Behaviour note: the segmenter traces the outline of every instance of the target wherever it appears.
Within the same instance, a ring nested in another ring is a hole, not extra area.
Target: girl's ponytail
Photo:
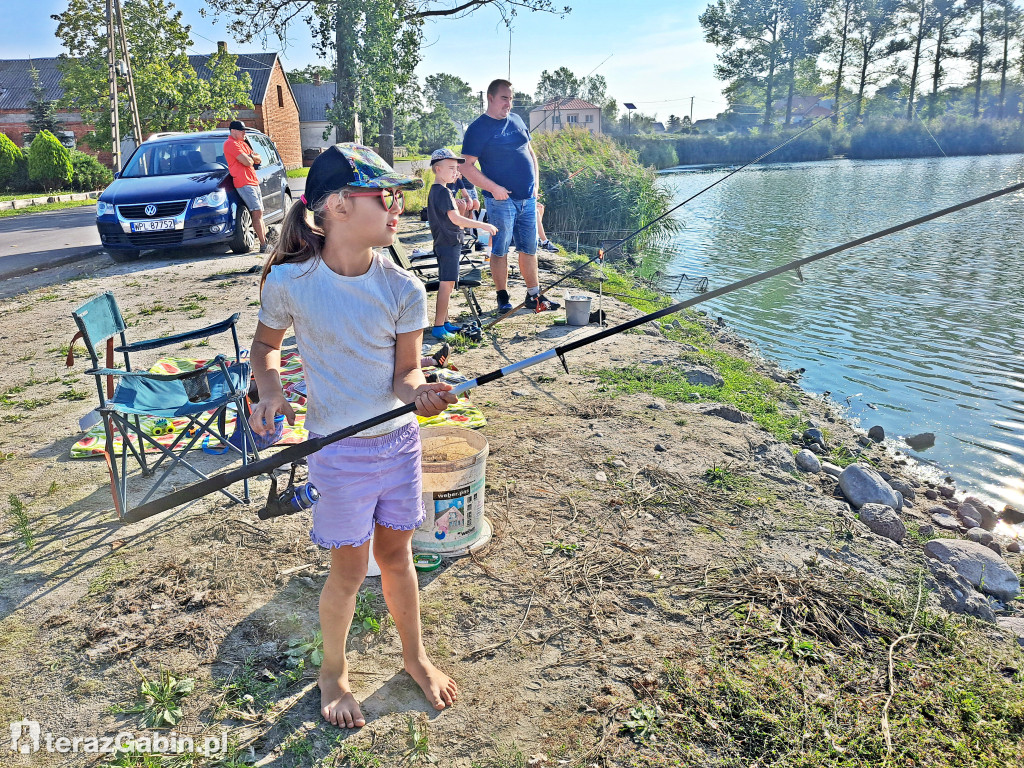
[[[313,225],[309,221],[307,208],[303,202],[296,202],[290,208],[282,223],[279,241],[264,266],[260,282],[261,290],[273,266],[282,263],[296,263],[319,259],[324,246],[325,236],[321,223],[321,217],[317,212],[313,212]]]

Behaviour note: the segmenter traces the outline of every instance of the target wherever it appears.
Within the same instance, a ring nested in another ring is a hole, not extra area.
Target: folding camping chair
[[[436,262],[419,264],[410,260],[402,244],[396,239],[392,245],[388,246],[388,250],[393,261],[404,269],[419,276],[424,282],[424,287],[428,293],[436,292],[439,288],[440,282],[436,277],[425,276],[423,272],[431,268],[436,269]],[[473,290],[480,287],[482,283],[482,277],[480,269],[475,267],[467,270],[461,270],[455,288],[463,292],[469,307],[475,318],[479,320],[482,313],[482,309]]]
[[[95,376],[100,403],[98,410],[104,426],[106,441],[105,455],[111,480],[111,489],[118,515],[123,518],[129,509],[128,486],[128,455],[132,455],[146,477],[154,475],[163,464],[163,471],[138,504],[146,503],[177,467],[181,466],[202,478],[208,477],[184,457],[208,435],[242,455],[243,465],[248,463],[250,451],[258,461],[259,455],[247,418],[249,413],[246,397],[250,380],[250,365],[240,361],[241,354],[235,325],[240,317],[237,313],[222,322],[197,330],[129,344],[125,334],[126,326],[113,293],[105,292],[80,307],[72,313],[93,365],[86,373]],[[129,354],[151,350],[229,331],[232,335],[236,355],[233,362],[221,354],[194,370],[173,374],[157,374],[132,369]],[[168,446],[163,445],[144,429],[141,416],[169,420],[187,416],[188,422]],[[122,343],[113,350],[123,354],[125,368],[100,367],[98,352],[102,344],[116,334]],[[236,438],[231,441],[225,433],[227,409],[232,403],[236,410]],[[240,503],[249,502],[249,486],[245,480],[242,499],[225,489],[221,491],[231,500]],[[118,377],[118,384],[112,394],[104,391],[103,377]],[[115,454],[115,436],[118,432],[123,439],[120,455]],[[147,444],[156,448],[160,455],[154,459],[146,455]]]

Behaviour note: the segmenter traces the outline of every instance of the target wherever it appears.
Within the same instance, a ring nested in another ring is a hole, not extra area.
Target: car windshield
[[[133,156],[121,175],[122,178],[133,178],[200,173],[227,169],[223,149],[226,138],[211,137],[202,139],[183,137],[179,140],[144,143]]]

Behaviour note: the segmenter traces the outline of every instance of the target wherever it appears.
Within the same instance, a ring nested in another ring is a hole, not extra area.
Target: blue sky
[[[627,11],[623,0],[560,0],[573,5],[573,12],[562,18],[550,14],[524,13],[514,19],[511,43],[511,79],[516,86],[532,93],[542,70],[566,66],[580,76],[595,69],[608,80],[609,94],[621,102],[632,101],[644,112],[665,120],[669,114],[688,114],[693,95],[694,120],[713,116],[726,106],[721,94],[722,85],[713,75],[715,49],[704,42],[697,19],[710,0],[650,0]],[[509,33],[496,10],[486,8],[466,18],[433,20],[426,25],[423,61],[417,71],[420,77],[439,71],[460,75],[476,90],[484,89],[491,79],[509,75]],[[67,0],[36,0],[29,2],[6,1],[4,11],[5,23],[0,26],[0,59],[58,55],[61,51],[50,15],[65,10]],[[224,26],[198,16],[204,0],[174,0],[192,30],[194,53],[212,52],[215,41],[226,37]],[[266,50],[281,50],[287,70],[318,61],[307,28],[295,23],[284,46],[269,40]],[[241,45],[228,38],[229,48],[237,53],[263,51],[260,42]]]

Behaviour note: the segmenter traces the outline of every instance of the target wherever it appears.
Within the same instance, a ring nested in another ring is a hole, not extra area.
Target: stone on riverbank
[[[996,618],[997,625],[1002,629],[1005,630],[1013,635],[1018,644],[1024,647],[1024,618],[1020,617],[1001,617]]]
[[[817,428],[809,428],[803,432],[802,437],[805,442],[812,443],[819,445],[822,450],[827,450],[827,448],[822,431]]]
[[[988,546],[990,542],[994,541],[994,537],[992,533],[980,527],[972,527],[966,532],[965,537],[969,540],[983,545]]]
[[[971,584],[953,568],[935,559],[925,558],[932,578],[926,578],[924,586],[931,593],[937,595],[941,607],[950,612],[971,615],[991,623],[995,623],[996,617],[986,598],[975,590]]]
[[[821,462],[821,468],[823,472],[838,479],[841,476],[843,469],[828,462]]]
[[[905,437],[904,440],[908,446],[914,450],[924,450],[933,447],[936,441],[934,433],[928,432]]]
[[[873,533],[899,543],[903,540],[906,534],[906,527],[893,508],[887,505],[867,503],[860,507],[858,517]]]
[[[1011,600],[1020,594],[1020,584],[1017,575],[1002,559],[986,546],[972,541],[945,539],[932,539],[923,546],[926,555],[950,566],[973,586],[1002,600]]]
[[[961,511],[965,505],[969,505],[979,512],[981,525],[985,530],[992,531],[998,521],[998,517],[995,511],[995,509],[982,500],[975,496],[967,496],[961,506]]]
[[[885,440],[885,433],[883,427],[876,425],[870,428],[867,434],[868,438],[877,443]]]
[[[1024,512],[1018,510],[1010,505],[1006,505],[1000,515],[1000,519],[1008,525],[1016,525],[1024,523]]]
[[[792,452],[784,445],[777,442],[767,442],[754,449],[753,454],[755,461],[761,462],[767,466],[785,473],[795,472],[797,468]]]
[[[719,403],[698,404],[693,410],[698,413],[711,416],[716,416],[732,423],[749,423],[753,421],[752,417],[729,404]]]
[[[913,501],[916,497],[916,491],[910,484],[901,480],[894,478],[887,481],[890,487],[901,494],[905,500],[909,500]]]
[[[815,455],[810,450],[804,449],[798,452],[795,459],[796,464],[802,471],[816,474],[821,471],[821,463]]]
[[[699,367],[683,371],[689,385],[698,386],[721,387],[724,383],[724,379],[719,373],[709,368]]]
[[[839,478],[839,487],[846,498],[854,508],[859,508],[866,504],[881,504],[892,508],[897,511],[902,508],[901,499],[898,493],[891,488],[873,468],[862,464],[852,464],[845,468]]]

